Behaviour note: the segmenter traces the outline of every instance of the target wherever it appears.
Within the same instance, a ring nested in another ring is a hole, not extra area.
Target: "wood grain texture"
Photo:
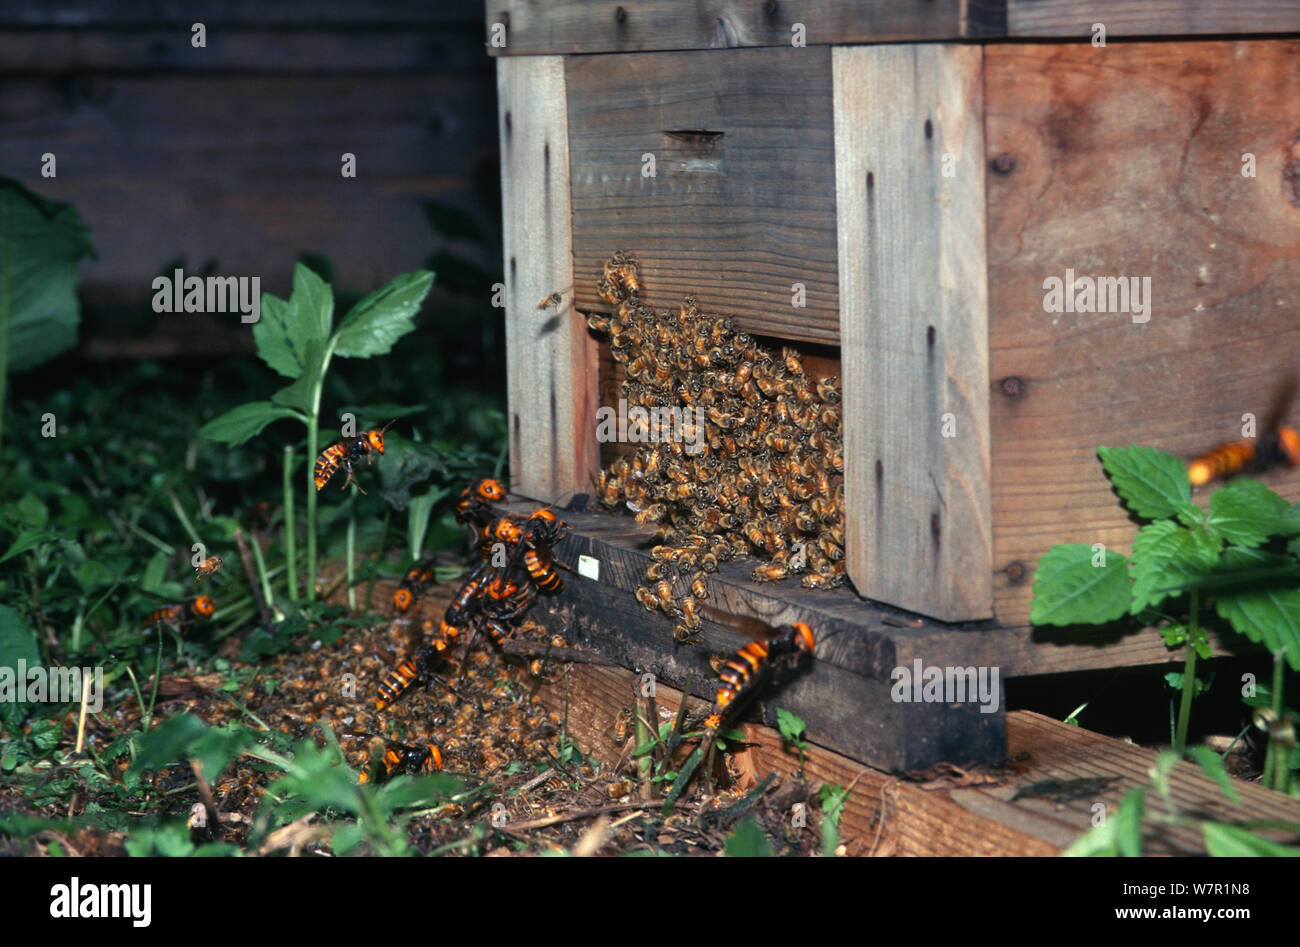
[[[502,56],[548,53],[593,53],[791,46],[795,23],[803,23],[806,45],[947,39],[982,35],[1002,21],[1001,0],[997,3],[945,0],[917,3],[894,0],[784,0],[780,4],[761,0],[708,0],[688,4],[666,0],[564,0],[543,6],[527,0],[488,0],[486,7],[487,30],[503,22],[508,29],[505,48],[489,48],[490,54]]]
[[[588,488],[599,466],[595,440],[596,377],[594,347],[590,346],[585,323],[566,311],[558,315],[537,310],[539,299],[573,285],[564,63],[560,56],[499,60],[498,68],[506,294],[508,416],[512,486],[523,495],[548,502]]]
[[[863,605],[850,591],[814,592],[792,583],[761,586],[749,580],[750,562],[725,563],[709,580],[709,606],[730,614],[754,616],[775,625],[797,620],[809,621],[820,641],[815,658],[782,672],[759,694],[754,705],[762,718],[773,724],[778,705],[802,716],[823,746],[884,768],[921,768],[942,760],[966,762],[1001,758],[1004,740],[1000,697],[993,712],[984,713],[974,701],[952,703],[896,702],[891,693],[894,668],[912,668],[918,659],[926,666],[978,667],[996,665],[1000,638],[994,633],[921,623],[912,628],[893,608]],[[706,620],[700,645],[676,645],[671,622],[660,613],[647,613],[632,595],[650,562],[646,540],[653,531],[616,516],[566,511],[562,515],[574,530],[556,549],[559,559],[574,569],[581,554],[599,561],[599,581],[568,575],[562,595],[542,600],[532,614],[535,619],[626,667],[650,672],[673,686],[682,687],[693,672],[692,694],[712,700],[718,682],[708,657],[733,654],[749,638],[731,629]]]
[[[1128,36],[1294,32],[1300,29],[1300,8],[1290,0],[1104,0],[1006,0],[1007,35],[1013,37],[1091,37],[1093,23],[1104,23],[1107,37]]]
[[[1094,452],[1099,445],[1147,444],[1187,458],[1239,435],[1244,412],[1263,418],[1280,383],[1298,367],[1300,276],[1300,124],[1293,105],[1300,100],[1300,40],[1269,40],[1091,46],[1027,45],[985,47],[992,457],[995,605],[998,621],[1022,640],[1071,640],[1026,626],[1037,559],[1056,543],[1100,543],[1127,554],[1135,529],[1110,489]],[[1069,267],[1079,276],[1151,278],[1150,321],[1136,324],[1131,313],[1057,313],[1044,311],[1044,279],[1064,279]],[[1300,474],[1283,468],[1260,478],[1292,502],[1300,500]],[[1114,646],[1135,658],[1153,634],[1133,635]],[[1049,645],[1042,649],[1044,667],[1056,667],[1065,650]],[[1242,177],[1244,153],[1256,156],[1256,177]]]
[[[45,74],[69,71],[221,73],[281,74],[310,72],[314,74],[475,73],[492,76],[492,61],[483,55],[476,22],[472,31],[464,25],[398,29],[354,30],[307,28],[290,31],[265,29],[209,30],[206,48],[192,47],[188,29],[169,28],[129,29],[115,28],[84,30],[62,29],[26,30],[0,30],[0,65],[8,73]]]
[[[837,201],[838,205],[848,571],[862,595],[945,620],[982,619],[992,614],[987,355],[982,115],[982,51],[977,47],[929,45],[834,48]]]
[[[287,297],[295,258],[304,251],[324,252],[335,264],[338,285],[367,291],[424,265],[432,251],[445,245],[431,230],[421,204],[438,199],[461,207],[486,229],[491,224],[465,200],[466,181],[479,163],[496,158],[492,84],[475,77],[347,77],[183,75],[10,76],[0,83],[0,169],[49,199],[73,202],[90,229],[99,256],[79,268],[87,306],[148,309],[152,280],[169,260],[185,257],[187,274],[215,259],[221,274],[260,276],[262,290]],[[484,249],[454,246],[483,267],[495,267]],[[57,178],[40,177],[42,154],[57,156]],[[356,154],[357,178],[341,177],[341,155]],[[221,331],[247,339],[247,327],[232,329],[227,321]],[[160,321],[189,319],[165,314]]]
[[[696,293],[704,311],[732,314],[745,330],[784,338],[835,344],[839,336],[830,53],[825,47],[571,57],[567,59],[574,258],[579,308],[599,307],[594,287],[604,262],[616,248],[632,251],[641,262],[646,301],[658,308],[676,307],[686,293]],[[806,307],[792,305],[795,283],[806,286]],[[655,177],[643,176],[644,155],[654,155]]]

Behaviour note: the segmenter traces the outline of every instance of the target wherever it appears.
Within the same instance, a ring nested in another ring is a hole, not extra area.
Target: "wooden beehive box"
[[[493,1],[487,4],[489,51],[497,56],[503,184],[512,486],[521,496],[557,502],[592,490],[592,479],[610,453],[595,441],[596,409],[615,397],[608,356],[576,311],[602,308],[594,288],[602,261],[620,247],[638,256],[649,303],[663,309],[695,292],[704,310],[732,314],[742,329],[799,347],[843,382],[848,571],[859,594],[754,586],[739,566],[724,571],[723,606],[784,621],[801,614],[825,628],[854,627],[818,651],[817,673],[800,675],[779,694],[833,749],[893,768],[1000,755],[1003,716],[964,706],[897,703],[889,694],[894,666],[996,666],[1003,677],[1170,661],[1156,634],[1113,640],[1104,630],[1063,642],[1028,625],[1036,561],[1055,543],[1098,542],[1126,552],[1134,528],[1110,491],[1094,454],[1099,445],[1149,444],[1185,456],[1237,435],[1244,412],[1262,413],[1300,348],[1300,39],[1268,35],[1300,30],[1300,12],[1286,2],[1077,3],[1059,0],[904,3],[727,3],[708,4]],[[630,595],[645,565],[644,532],[609,514],[571,515],[578,530],[561,554],[601,560],[601,581],[573,580],[567,618],[598,645],[679,685],[691,669],[700,695],[713,679],[704,656],[741,640],[712,627],[704,649],[673,649],[668,624],[641,611]],[[1046,281],[1137,277],[1128,311],[1048,312]],[[1277,471],[1264,479],[1290,500],[1300,500],[1300,477]],[[564,289],[561,313],[538,312],[539,299]]]

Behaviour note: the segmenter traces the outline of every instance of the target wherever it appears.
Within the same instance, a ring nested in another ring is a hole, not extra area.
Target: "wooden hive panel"
[[[1135,529],[1111,491],[1095,455],[1098,445],[1144,444],[1188,456],[1240,435],[1242,413],[1266,414],[1273,392],[1298,363],[1300,282],[1300,120],[1300,41],[1274,40],[1114,45],[1101,51],[1088,46],[1025,45],[985,47],[991,405],[995,611],[1003,627],[1027,625],[1035,563],[1054,543],[1101,543],[1127,553]],[[1079,276],[1151,276],[1150,321],[1136,324],[1128,313],[1045,313],[1043,280],[1064,276],[1068,266]],[[1300,476],[1277,470],[1262,478],[1290,500],[1300,500]],[[1256,155],[1257,176],[1241,175],[1246,151]]]
[[[704,311],[734,313],[745,330],[778,337],[834,344],[839,338],[834,149],[829,48],[732,50],[568,57],[567,70],[574,270],[579,276],[576,299],[578,307],[602,307],[591,278],[615,249],[632,250],[642,262],[647,302],[659,308],[679,305],[683,292],[695,292]],[[806,286],[806,308],[792,305],[793,283]],[[655,176],[643,175],[644,155],[654,155]]]

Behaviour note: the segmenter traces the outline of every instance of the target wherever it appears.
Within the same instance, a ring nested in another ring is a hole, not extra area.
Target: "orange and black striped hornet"
[[[425,589],[434,582],[435,578],[432,560],[421,564],[418,564],[408,571],[393,596],[394,609],[400,613],[407,612]]]
[[[206,576],[210,576],[221,570],[223,563],[222,559],[217,556],[211,556],[206,558],[195,567],[196,576],[195,585],[198,585],[202,578]]]
[[[1296,380],[1293,375],[1283,385],[1275,399],[1272,408],[1258,438],[1246,438],[1218,445],[1188,463],[1187,469],[1188,479],[1193,487],[1204,486],[1217,479],[1225,479],[1247,471],[1259,472],[1283,463],[1293,467],[1300,465],[1300,430],[1281,423],[1295,391]]]
[[[314,469],[314,481],[317,492],[325,486],[339,468],[346,470],[347,476],[343,489],[353,482],[354,467],[364,458],[369,463],[373,461],[374,453],[384,454],[385,450],[384,432],[395,422],[391,421],[382,428],[369,430],[350,438],[344,438],[328,447],[316,459]],[[358,491],[365,492],[358,484]]]
[[[471,523],[482,526],[493,520],[492,505],[504,501],[507,495],[504,486],[495,478],[483,478],[466,487],[461,493],[455,508],[455,519],[464,526]]]
[[[210,619],[215,610],[215,602],[211,597],[203,595],[189,597],[183,602],[155,610],[146,616],[144,624],[164,623],[180,626],[189,622]]]
[[[793,654],[796,658],[812,653],[816,642],[811,628],[806,622],[797,622],[776,628],[758,619],[731,615],[703,606],[711,618],[736,629],[754,633],[756,637],[725,662],[720,672],[720,681],[711,710],[705,721],[705,728],[711,732],[719,729],[728,711],[755,691],[760,681],[776,662]]]
[[[384,755],[360,774],[360,782],[384,783],[393,776],[402,774],[417,775],[422,773],[431,774],[442,770],[443,760],[441,752],[435,744],[430,743],[419,746],[410,746],[395,741],[385,740],[386,747]]]

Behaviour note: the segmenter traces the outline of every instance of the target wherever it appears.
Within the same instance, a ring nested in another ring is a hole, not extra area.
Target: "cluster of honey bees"
[[[840,395],[837,378],[817,380],[808,375],[796,350],[787,347],[777,357],[726,319],[701,313],[694,297],[687,297],[678,309],[660,313],[642,303],[638,263],[622,250],[607,261],[597,287],[600,297],[615,308],[612,314],[589,313],[588,326],[609,337],[612,357],[626,367],[621,391],[630,406],[644,407],[651,421],[634,456],[620,458],[600,474],[597,497],[605,506],[630,508],[640,524],[658,523],[653,560],[636,598],[650,611],[658,610],[677,621],[675,635],[679,641],[693,640],[702,626],[698,605],[708,595],[707,574],[737,555],[754,555],[768,560],[751,573],[756,581],[778,581],[799,573],[806,588],[832,588],[844,583],[844,511]],[[675,440],[657,408],[691,409]]]

